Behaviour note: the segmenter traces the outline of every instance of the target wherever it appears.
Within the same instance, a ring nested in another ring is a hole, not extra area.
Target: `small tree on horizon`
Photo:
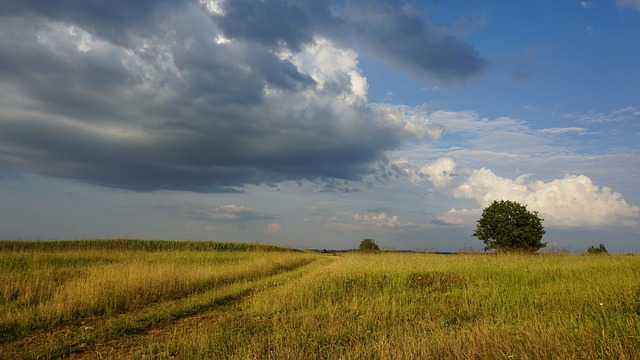
[[[513,201],[507,200],[495,201],[483,210],[482,216],[477,222],[477,229],[472,235],[485,242],[484,252],[493,249],[500,251],[514,251],[535,252],[542,248],[546,247],[546,243],[541,241],[542,237],[546,232],[542,224],[543,219],[539,218],[536,211],[528,211],[525,206]]]
[[[604,254],[608,254],[608,251],[604,245],[605,244],[600,243],[598,248],[597,246],[597,248],[592,245],[587,250],[587,254],[593,254],[597,255]]]
[[[379,247],[373,239],[363,239],[360,244],[359,249],[362,252],[374,252],[381,251]]]

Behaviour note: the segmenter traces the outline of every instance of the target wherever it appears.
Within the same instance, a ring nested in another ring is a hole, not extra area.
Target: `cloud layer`
[[[442,131],[412,109],[390,104],[370,104],[367,100],[367,82],[358,65],[358,55],[352,46],[414,73],[447,81],[459,81],[481,73],[486,63],[472,47],[435,28],[409,7],[383,1],[348,1],[342,7],[320,0],[311,2],[263,1],[119,1],[87,2],[19,0],[0,4],[0,95],[0,167],[80,181],[110,187],[144,191],[169,189],[205,192],[238,191],[245,185],[304,179],[361,179],[375,163],[409,139],[437,138]],[[395,34],[393,42],[386,40],[376,28]]]

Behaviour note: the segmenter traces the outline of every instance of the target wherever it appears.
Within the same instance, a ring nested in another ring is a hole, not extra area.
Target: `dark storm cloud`
[[[374,0],[349,0],[347,4],[345,14],[346,21],[360,42],[373,53],[392,63],[403,67],[419,75],[447,81],[453,81],[462,80],[480,73],[486,68],[487,63],[474,48],[468,45],[436,28],[423,18],[421,14],[407,5],[400,7],[396,1]]]
[[[326,79],[321,90],[313,78],[277,53],[285,47],[294,53],[313,42],[316,33],[331,37],[350,26],[331,10],[329,2],[228,1],[224,15],[211,14],[196,1],[4,1],[0,6],[0,168],[70,179],[110,187],[144,191],[169,189],[205,192],[240,191],[245,184],[273,184],[284,180],[319,179],[357,180],[369,172],[369,165],[384,158],[384,152],[399,147],[409,135],[401,122],[389,122],[384,114],[362,101],[339,100],[350,94],[348,74]],[[383,46],[379,30],[367,44],[377,53]],[[364,4],[354,2],[344,13],[357,20],[354,26],[364,26],[353,12]],[[442,77],[459,77],[468,72],[444,70]],[[389,29],[391,36],[401,34],[394,24]],[[465,52],[453,53],[466,58]],[[413,62],[409,57],[402,65]]]
[[[76,24],[102,38],[106,38],[115,43],[123,44],[129,40],[128,32],[134,29],[140,30],[144,28],[148,30],[153,26],[154,18],[160,9],[164,11],[184,6],[190,0],[138,0],[134,1],[126,0],[91,1],[81,0],[53,0],[49,1],[31,0],[3,0],[0,6],[0,13],[4,16],[15,16],[22,17],[32,15],[38,16],[48,19]]]
[[[231,37],[238,37],[273,46],[284,45],[296,50],[313,39],[314,34],[319,33],[333,38],[337,41],[347,42],[350,37],[362,45],[364,49],[394,65],[403,67],[421,76],[448,81],[459,81],[480,73],[486,68],[487,63],[474,48],[430,24],[419,12],[407,4],[386,0],[349,0],[344,7],[335,7],[333,13],[329,10],[331,4],[327,1],[302,1],[298,3],[280,0],[255,1],[249,0],[235,0],[226,2],[224,16],[220,16],[220,28]],[[316,4],[313,8],[309,3]]]
[[[309,42],[313,39],[313,31],[308,17],[299,7],[284,1],[268,1],[236,0],[225,3],[225,16],[219,16],[219,25],[226,35],[232,38],[242,38],[251,40],[264,45],[276,47],[280,44],[286,45],[294,50],[299,50],[302,44]]]

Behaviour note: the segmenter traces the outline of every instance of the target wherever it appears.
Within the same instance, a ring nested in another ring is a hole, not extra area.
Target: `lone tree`
[[[482,216],[477,222],[477,230],[471,235],[477,237],[485,243],[484,251],[495,249],[499,251],[516,251],[535,252],[542,248],[546,247],[546,243],[541,241],[542,237],[546,233],[542,224],[543,219],[539,218],[537,211],[529,212],[526,207],[516,202],[507,200],[494,201],[494,202],[483,210]]]
[[[363,239],[360,244],[359,249],[362,252],[375,252],[380,251],[379,247],[375,242],[375,240],[371,239]]]

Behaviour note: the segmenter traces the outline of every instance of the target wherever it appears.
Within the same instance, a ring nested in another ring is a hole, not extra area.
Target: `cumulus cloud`
[[[514,180],[496,175],[489,169],[483,168],[478,170],[474,170],[466,180],[454,190],[454,196],[458,198],[474,199],[481,208],[488,206],[493,200],[508,199],[527,205],[530,210],[538,211],[541,217],[545,219],[545,225],[560,227],[599,227],[618,224],[629,226],[637,226],[640,219],[640,207],[630,205],[623,199],[621,194],[605,186],[600,187],[594,184],[591,179],[586,176],[567,175],[561,179],[556,179],[548,182],[538,181],[528,181],[527,176],[520,176]],[[466,216],[470,211],[461,211],[453,209],[446,218],[451,219],[459,215]]]
[[[378,210],[362,213],[342,212],[334,215],[326,219],[328,227],[345,231],[366,231],[373,228],[378,229],[385,229],[389,230],[393,229],[398,230],[403,230],[413,226],[411,223],[401,221],[398,215],[392,214],[387,211]],[[315,221],[326,221],[322,218],[316,218]]]
[[[431,183],[435,186],[439,188],[443,188],[449,185],[452,179],[452,175],[455,170],[456,164],[452,159],[448,158],[440,158],[428,165],[421,168],[420,170],[421,174],[424,174]]]
[[[380,212],[378,213],[373,213],[355,214],[354,217],[355,222],[362,225],[370,225],[378,227],[392,228],[396,228],[401,226],[400,220],[398,216],[389,214],[386,212]]]
[[[407,7],[383,1],[349,1],[342,7],[327,1],[299,2],[269,1],[95,1],[88,3],[57,1],[8,0],[0,5],[0,56],[0,167],[135,191],[184,190],[203,192],[241,191],[244,185],[306,179],[335,179],[358,180],[371,171],[369,167],[410,139],[438,138],[442,131],[417,109],[388,104],[370,104],[367,100],[368,86],[352,43],[362,44],[356,47],[409,70],[448,81],[461,80],[480,73],[486,64],[472,47],[438,30]],[[362,20],[375,14],[382,15],[374,25]],[[381,38],[381,31],[395,35],[392,44]]]
[[[423,166],[420,166],[409,160],[405,159],[401,159],[394,162],[395,168],[399,171],[402,176],[406,176],[412,184],[419,185],[426,180],[430,181],[436,188],[445,188],[451,183],[456,166],[455,162],[450,158],[439,158]]]

